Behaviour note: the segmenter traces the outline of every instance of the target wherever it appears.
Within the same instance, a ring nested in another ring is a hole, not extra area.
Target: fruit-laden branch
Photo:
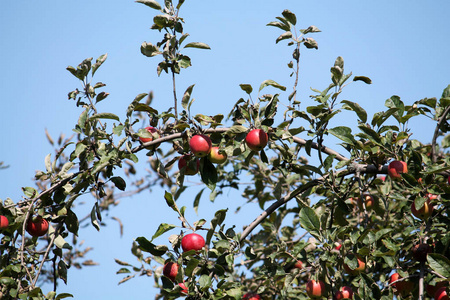
[[[130,152],[135,153],[147,147],[176,139],[180,138],[186,133],[177,133],[168,135],[145,143],[132,149]],[[344,156],[340,154],[336,151],[325,146],[322,146],[320,151],[329,155],[334,155],[336,159],[340,161],[350,160]],[[212,128],[204,130],[204,133],[225,133],[231,128]],[[301,138],[293,137],[294,142],[301,145],[306,145],[307,141]],[[320,146],[314,142],[310,145],[314,149],[319,150]]]
[[[298,196],[305,191],[315,186],[323,183],[330,175],[326,175],[319,178],[311,181],[303,185],[292,191],[283,197],[279,200],[275,202],[257,217],[249,226],[245,228],[240,238],[240,243],[242,243],[246,238],[253,230],[257,226],[267,217],[276,210],[280,207],[288,202]],[[340,171],[335,174],[335,177],[341,177],[357,173],[357,172],[362,173],[388,174],[387,173],[388,166],[364,165],[360,164],[354,163],[348,167],[348,169]]]

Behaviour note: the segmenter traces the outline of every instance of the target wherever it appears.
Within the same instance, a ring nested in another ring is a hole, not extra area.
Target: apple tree
[[[67,70],[80,81],[80,86],[67,94],[80,115],[74,127],[75,137],[56,141],[47,136],[57,152],[45,158],[45,169],[35,174],[36,187],[23,187],[24,198],[18,202],[8,198],[0,202],[1,223],[0,295],[6,299],[62,299],[72,295],[57,292],[58,283],[67,281],[70,268],[93,264],[83,258],[90,249],[78,242],[82,225],[88,222],[99,231],[103,212],[118,203],[118,192],[134,187],[133,194],[153,186],[162,187],[166,192],[156,195],[178,216],[179,224],[161,223],[152,236],[138,236],[131,242],[135,263],[116,258],[121,285],[139,275],[149,276],[159,290],[158,299],[304,299],[312,298],[343,299],[429,299],[444,295],[450,279],[449,242],[450,172],[449,137],[450,85],[444,89],[441,97],[420,99],[409,105],[396,96],[388,98],[383,109],[371,116],[356,102],[341,99],[341,93],[350,84],[371,84],[370,78],[346,72],[343,58],[338,56],[330,70],[331,80],[305,100],[297,94],[301,51],[316,51],[319,45],[313,37],[321,31],[315,26],[298,29],[296,14],[286,9],[268,25],[282,31],[275,43],[286,43],[292,50],[292,56],[286,59],[293,83],[279,83],[268,78],[258,88],[242,82],[242,92],[228,114],[211,116],[198,113],[193,101],[194,83],[183,91],[177,90],[176,80],[192,62],[185,53],[188,48],[210,50],[204,42],[193,42],[184,29],[185,21],[178,13],[184,1],[165,0],[163,6],[154,0],[137,0],[156,12],[151,29],[160,32],[162,38],[156,42],[143,42],[140,48],[142,54],[158,62],[156,72],[173,82],[173,103],[163,112],[152,107],[153,95],[145,93],[136,96],[122,116],[107,112],[108,93],[102,89],[107,85],[93,77],[108,57],[105,53],[96,59],[87,58],[76,67],[69,66]],[[262,210],[241,229],[227,222],[227,209],[217,210],[212,219],[187,220],[185,212],[199,208],[201,197],[208,192],[212,201],[227,189],[239,190],[246,202],[256,202]],[[428,141],[413,140],[409,124],[420,121],[425,116],[436,123]],[[185,183],[186,178],[200,182],[203,187],[192,201],[192,207],[178,206],[177,201],[189,187]],[[91,194],[95,200],[88,218],[76,215],[75,208],[80,195]],[[136,153],[145,151],[151,168],[143,178],[133,182],[139,160]],[[348,110],[354,117],[353,127],[334,126],[333,119]],[[43,291],[42,283],[53,282],[52,291]],[[268,87],[278,93],[264,93]],[[170,236],[164,242],[157,237]],[[149,125],[140,129],[141,122]],[[330,141],[338,146],[333,150]]]

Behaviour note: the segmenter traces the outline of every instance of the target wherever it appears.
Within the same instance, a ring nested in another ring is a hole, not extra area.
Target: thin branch
[[[327,175],[324,176],[319,178],[311,181],[303,185],[292,191],[282,198],[274,203],[264,211],[248,226],[244,230],[240,238],[241,244],[246,238],[263,220],[280,207],[310,188],[311,188],[324,182],[328,177]],[[340,171],[336,173],[335,177],[341,177],[356,173],[358,169],[358,171],[362,173],[366,173],[387,174],[387,166],[363,165],[354,163],[346,170]]]
[[[437,159],[437,155],[435,149],[436,145],[436,141],[439,133],[439,130],[442,124],[446,119],[446,118],[450,111],[450,106],[448,106],[444,112],[438,120],[438,122],[435,129],[432,141],[431,155],[433,163],[436,163]]]

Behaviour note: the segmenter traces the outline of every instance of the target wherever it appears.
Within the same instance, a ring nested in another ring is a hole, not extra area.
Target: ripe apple
[[[188,155],[184,155],[179,159],[178,163],[178,167],[180,171],[185,166],[185,170],[184,174],[187,175],[194,175],[198,173],[200,166],[200,161],[196,158],[191,157],[193,156]]]
[[[334,249],[338,251],[341,249],[342,245],[343,244],[338,243],[335,247]]]
[[[422,244],[418,244],[413,247],[412,252],[413,257],[418,261],[423,262],[425,262],[427,258],[427,254],[432,252],[432,250],[431,246],[425,243],[420,243]]]
[[[268,141],[268,136],[266,132],[264,130],[260,129],[252,129],[246,136],[245,140],[248,147],[253,151],[257,152],[261,150],[267,145]]]
[[[434,297],[435,300],[449,300],[449,294],[446,287],[442,287],[438,289],[435,294]]]
[[[215,147],[217,146],[213,147],[212,147],[210,152],[208,155],[209,160],[213,163],[222,164],[227,160],[227,154],[224,152],[220,153],[219,150],[220,150],[219,147]]]
[[[178,283],[178,284],[182,289],[181,294],[186,295],[188,294],[188,289],[184,283]]]
[[[259,294],[251,292],[244,294],[243,298],[241,299],[246,300],[260,300],[261,298],[261,296]]]
[[[36,217],[28,220],[26,228],[26,230],[31,236],[35,237],[39,237],[44,235],[47,233],[49,225],[47,221],[40,216]]]
[[[319,280],[317,282],[314,280],[309,280],[306,285],[306,291],[307,295],[311,298],[318,298],[322,297],[325,293],[325,285],[323,281]]]
[[[430,297],[433,297],[440,288],[445,287],[449,285],[449,282],[447,281],[439,281],[441,282],[437,282],[435,285],[427,284],[426,286],[426,290]]]
[[[200,235],[195,233],[191,233],[191,234],[186,235],[182,238],[181,245],[184,253],[185,252],[192,250],[200,251],[205,245],[205,241],[203,237]]]
[[[303,261],[297,260],[294,265],[294,267],[298,269],[302,269],[303,267],[303,263],[301,262]]]
[[[336,293],[334,297],[335,300],[348,299],[352,299],[353,297],[353,292],[351,288],[352,287],[344,286],[337,292]]]
[[[173,262],[168,262],[164,265],[163,270],[163,275],[167,277],[172,281],[175,281],[175,279],[178,273],[179,266],[177,263]]]
[[[359,255],[356,255],[358,263],[358,266],[354,269],[352,270],[345,262],[343,266],[346,272],[351,275],[357,275],[364,271],[365,271],[365,263],[361,258]]]
[[[9,222],[7,218],[8,217],[6,217],[2,215],[0,217],[0,230],[3,229],[7,228],[9,224]]]
[[[448,176],[448,181],[447,179],[449,185],[450,183],[450,176]]]
[[[411,206],[411,211],[414,216],[422,220],[426,220],[430,217],[432,213],[434,208],[431,202],[429,197],[419,210],[416,209],[414,201]]]
[[[153,140],[153,136],[157,136],[159,139],[159,134],[157,129],[153,127],[149,126],[144,128],[150,133],[150,137],[139,137],[140,141],[143,143],[149,142]]]
[[[212,143],[210,138],[206,135],[200,134],[196,135],[195,135],[190,139],[189,143],[190,149],[194,154],[195,156],[199,157],[203,157],[207,156],[210,152],[212,147]]]
[[[389,176],[393,179],[400,179],[401,177],[401,173],[407,173],[408,171],[406,162],[394,160],[388,166],[388,172]]]
[[[389,280],[390,285],[396,289],[396,294],[400,294],[404,296],[408,294],[412,291],[414,287],[414,283],[407,280],[401,280],[403,281],[394,282],[402,278],[399,273],[393,273],[390,277],[390,282]]]
[[[375,201],[373,196],[369,195],[363,195],[364,199],[364,201],[366,209],[372,209],[374,206]],[[363,208],[362,202],[361,198],[358,197],[358,203],[357,201],[358,207],[362,210]]]

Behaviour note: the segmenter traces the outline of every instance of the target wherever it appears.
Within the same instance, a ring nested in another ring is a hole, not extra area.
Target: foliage
[[[81,82],[81,88],[68,93],[68,97],[81,112],[74,130],[77,139],[60,137],[56,144],[48,134],[49,142],[57,148],[56,154],[45,157],[46,170],[36,172],[36,187],[23,187],[24,199],[17,202],[7,199],[1,202],[0,213],[9,219],[9,226],[2,229],[0,271],[1,295],[6,298],[62,299],[72,295],[57,293],[57,280],[68,281],[68,267],[96,264],[91,261],[80,262],[89,250],[77,242],[81,224],[87,220],[99,231],[103,211],[118,204],[116,190],[124,191],[130,186],[118,171],[123,169],[125,176],[136,173],[137,152],[146,150],[151,167],[147,179],[132,183],[134,194],[157,184],[167,190],[161,197],[180,219],[180,224],[160,224],[152,237],[136,237],[131,249],[139,265],[116,259],[123,283],[138,275],[153,276],[160,293],[157,297],[168,299],[184,296],[190,299],[241,299],[245,293],[256,293],[265,298],[306,299],[305,285],[309,279],[321,280],[326,283],[328,299],[344,285],[353,287],[355,299],[392,299],[395,291],[387,281],[394,269],[406,280],[415,283],[413,291],[398,296],[404,298],[425,298],[424,286],[450,279],[449,221],[450,189],[447,181],[449,166],[449,136],[450,84],[439,99],[425,98],[408,105],[395,95],[385,101],[386,110],[374,114],[371,119],[359,103],[339,99],[344,87],[357,80],[370,85],[370,78],[344,73],[344,60],[339,56],[330,70],[331,82],[322,90],[314,89],[310,100],[297,98],[301,49],[318,49],[318,44],[310,35],[321,31],[315,26],[297,30],[297,15],[287,10],[267,25],[282,30],[275,43],[285,41],[293,50],[288,66],[294,81],[292,91],[270,78],[261,84],[256,95],[251,84],[240,84],[245,95],[236,102],[227,116],[191,115],[193,84],[183,94],[179,110],[175,81],[182,70],[191,66],[191,59],[183,52],[189,48],[210,49],[206,43],[188,42],[179,11],[184,1],[179,1],[176,6],[169,0],[164,1],[164,6],[153,0],[135,1],[161,12],[153,18],[151,29],[161,32],[163,38],[155,44],[143,42],[140,49],[144,56],[161,58],[156,70],[159,75],[170,74],[173,83],[174,105],[162,113],[151,107],[152,94],[138,94],[122,116],[100,111],[109,94],[103,90],[105,83],[93,81],[95,73],[107,59],[106,53],[94,61],[90,58],[67,70]],[[212,220],[186,220],[186,207],[179,207],[176,202],[187,188],[184,184],[186,168],[176,171],[173,167],[182,155],[190,155],[189,140],[194,134],[206,134],[229,158],[223,165],[213,165],[206,156],[200,160],[200,179],[205,186],[194,199],[192,209],[197,210],[203,193],[209,189],[212,201],[227,188],[240,189],[242,181],[251,182],[242,190],[242,198],[260,205],[262,213],[241,232],[226,222],[227,210],[218,210]],[[408,123],[425,116],[436,122],[436,128],[429,144],[412,139]],[[263,129],[269,136],[269,145],[259,152],[250,151],[245,143],[246,134],[253,128]],[[200,252],[180,250],[181,238],[192,231],[203,233],[207,244]],[[39,214],[52,225],[45,237],[32,237],[26,233],[27,221]],[[90,215],[85,219],[73,213],[78,197],[90,193],[95,199]],[[391,160],[407,161],[409,171],[399,180],[377,175],[386,174]],[[344,110],[355,112],[356,132],[345,126],[329,127],[332,120]],[[429,198],[434,207],[431,216],[422,220],[411,215],[411,204],[420,209]],[[162,274],[162,266],[169,261],[177,262],[180,267],[174,282]],[[428,244],[433,248],[424,261],[417,261],[411,249],[418,244]],[[324,144],[333,136],[346,151],[346,157]],[[157,135],[136,127],[142,119],[157,129]],[[170,231],[169,245],[155,245],[155,239]],[[44,281],[54,282],[54,289],[45,294],[39,286]],[[366,264],[363,272],[355,272],[360,258]],[[361,200],[368,195],[374,198],[373,206]],[[303,261],[303,269],[293,267],[298,260]],[[261,94],[266,87],[278,93]],[[188,290],[185,296],[179,284],[183,282]],[[141,143],[138,138],[153,138],[150,142]],[[163,143],[172,144],[169,148],[158,147]]]

